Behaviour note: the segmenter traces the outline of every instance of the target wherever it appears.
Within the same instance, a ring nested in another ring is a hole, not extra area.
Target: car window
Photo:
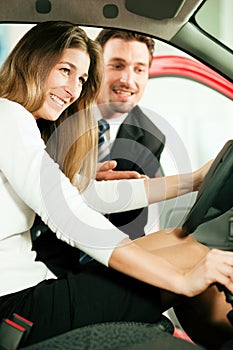
[[[9,52],[21,37],[29,30],[32,25],[28,24],[7,24],[1,23],[0,26],[0,65],[1,65]]]
[[[181,71],[180,76],[176,75],[172,76],[152,76],[149,81],[147,88],[141,103],[143,107],[151,110],[151,114],[158,113],[174,130],[172,137],[170,149],[167,149],[166,156],[164,151],[162,163],[166,174],[177,172],[179,166],[176,162],[175,145],[179,140],[174,143],[174,138],[180,138],[187,152],[192,168],[195,169],[216,155],[226,141],[233,137],[232,131],[233,127],[233,104],[231,99],[210,87],[192,79],[188,79],[183,76]],[[185,56],[180,50],[175,50],[168,45],[160,42],[157,46],[157,55],[164,54],[168,55]]]
[[[197,24],[205,31],[209,34],[223,43],[230,48],[233,49],[233,23],[232,18],[233,8],[233,4],[232,0],[207,0],[204,4],[196,14],[195,19]]]
[[[0,23],[0,65],[1,65],[9,52],[18,41],[33,25],[34,24],[22,24],[18,23],[16,24]],[[87,31],[89,36],[93,39],[97,36],[97,34],[100,30],[100,28],[92,27],[84,27],[80,26]]]

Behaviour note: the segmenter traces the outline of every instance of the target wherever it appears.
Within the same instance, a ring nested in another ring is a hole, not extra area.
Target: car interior
[[[210,159],[215,159],[199,191],[188,195],[154,205],[149,208],[148,234],[159,228],[172,227],[182,227],[186,234],[193,234],[198,241],[212,248],[216,247],[226,250],[233,250],[233,147],[232,122],[233,110],[233,26],[232,22],[233,4],[232,0],[147,0],[65,0],[9,0],[0,2],[0,65],[16,41],[31,26],[41,21],[54,20],[62,20],[78,23],[94,38],[101,28],[119,28],[145,34],[154,37],[156,48],[150,71],[148,87],[142,101],[142,105],[148,112],[152,119],[164,132],[166,136],[165,154],[162,159],[163,174],[169,175],[175,172],[185,172],[200,166]],[[111,337],[122,338],[119,349],[169,349],[163,342],[167,334],[174,334],[174,328],[181,327],[171,309],[156,328],[165,331],[163,335],[145,324],[111,324],[86,327],[25,348],[29,350],[46,349],[102,349],[113,349],[107,345]],[[22,336],[18,329],[9,336],[7,328],[0,328],[0,349],[11,350],[23,348]],[[177,349],[191,349],[191,342],[181,343],[177,338]],[[233,296],[226,292],[226,302],[233,304]],[[233,326],[233,317],[231,313],[229,319]]]

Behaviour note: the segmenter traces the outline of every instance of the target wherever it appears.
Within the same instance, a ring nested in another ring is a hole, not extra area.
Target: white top
[[[18,291],[35,285],[48,278],[55,277],[42,262],[35,261],[36,253],[31,250],[31,239],[29,230],[33,224],[36,212],[58,237],[71,245],[79,248],[107,266],[113,250],[127,235],[116,228],[102,215],[88,206],[89,200],[96,210],[100,207],[100,211],[107,212],[108,206],[112,212],[115,207],[115,211],[130,210],[135,207],[143,207],[148,205],[143,180],[96,182],[92,183],[85,194],[81,196],[76,187],[71,184],[69,180],[59,169],[58,165],[53,161],[45,150],[45,146],[33,115],[19,104],[0,98],[0,281],[0,296]],[[124,199],[121,198],[121,193],[124,193]],[[104,191],[106,184],[108,189]],[[140,200],[135,201],[136,197]]]

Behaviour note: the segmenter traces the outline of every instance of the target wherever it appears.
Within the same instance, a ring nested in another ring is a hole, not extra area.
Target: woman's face
[[[57,120],[63,111],[76,100],[78,99],[81,93],[83,85],[86,81],[88,77],[88,72],[90,64],[90,58],[88,52],[75,48],[69,48],[64,50],[62,55],[59,60],[51,70],[45,85],[46,93],[45,99],[42,106],[37,111],[33,112],[35,119],[43,118],[44,119],[53,121]]]

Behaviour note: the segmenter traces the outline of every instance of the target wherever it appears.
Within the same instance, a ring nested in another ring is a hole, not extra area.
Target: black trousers
[[[11,317],[11,314],[15,312],[28,319],[34,323],[34,324],[26,345],[32,344],[82,326],[109,321],[136,321],[154,323],[161,319],[161,307],[160,290],[124,275],[93,261],[86,265],[85,264],[77,274],[69,273],[57,279],[52,279],[41,282],[37,286],[0,298],[0,319],[7,317]]]

